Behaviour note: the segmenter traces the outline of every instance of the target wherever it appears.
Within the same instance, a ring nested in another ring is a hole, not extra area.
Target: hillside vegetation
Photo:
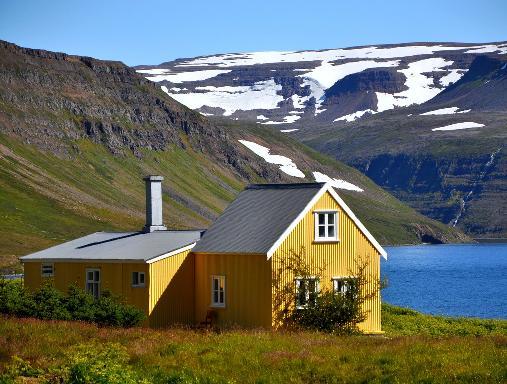
[[[248,183],[313,181],[312,172],[318,171],[333,177],[346,180],[362,188],[364,192],[338,190],[340,194],[382,244],[418,243],[422,240],[450,242],[468,240],[462,233],[422,216],[387,193],[358,171],[318,153],[278,132],[253,124],[217,120],[212,122],[171,99],[155,85],[121,63],[18,47],[5,42],[0,42],[0,218],[0,268],[7,270],[19,269],[18,256],[95,231],[104,230],[136,230],[141,228],[144,220],[144,187],[141,177],[147,174],[164,175],[164,221],[172,228],[206,228]],[[272,153],[291,157],[305,175],[305,179],[292,177],[280,171],[279,166],[267,163],[240,143],[239,139],[249,140],[270,148]]]
[[[284,333],[255,330],[228,330],[220,332],[207,332],[178,328],[164,330],[103,328],[76,322],[51,322],[29,319],[2,318],[0,322],[0,382],[8,383],[13,377],[32,376],[35,383],[45,380],[56,382],[62,378],[74,383],[87,377],[88,382],[161,383],[363,383],[423,382],[428,383],[499,383],[507,380],[507,321],[448,319],[418,314],[412,311],[390,306],[383,306],[385,336],[336,336],[312,332]]]

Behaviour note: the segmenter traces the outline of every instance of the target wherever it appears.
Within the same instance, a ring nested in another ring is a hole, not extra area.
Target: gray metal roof
[[[121,233],[103,232],[97,232],[59,245],[21,257],[21,261],[48,260],[94,260],[98,261],[109,260],[142,261],[148,261],[156,257],[172,252],[196,242],[200,239],[202,231],[194,231],[157,231],[149,233],[139,232],[125,232]]]
[[[303,210],[324,185],[323,183],[302,183],[300,184],[258,184],[249,186],[227,207],[223,213],[205,233],[202,238],[193,249],[194,252],[217,253],[267,253],[270,248]]]

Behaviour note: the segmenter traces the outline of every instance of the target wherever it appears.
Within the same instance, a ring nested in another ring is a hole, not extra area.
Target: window
[[[310,304],[315,304],[319,289],[319,281],[315,278],[295,278],[296,292],[296,308],[301,309],[306,307]]]
[[[335,277],[332,279],[333,285],[333,291],[337,294],[345,295],[347,292],[351,291],[352,288],[354,288],[354,284],[356,283],[357,279],[352,277]]]
[[[41,266],[41,276],[44,277],[50,277],[54,276],[54,264],[52,263],[42,263]]]
[[[132,287],[145,287],[145,273],[143,272],[132,272]]]
[[[211,307],[225,307],[225,276],[212,276],[211,302]]]
[[[96,298],[98,298],[100,294],[100,270],[98,269],[87,269],[86,272],[86,291],[91,294]]]
[[[315,212],[315,241],[338,241],[337,232],[337,211],[332,211],[330,212]]]

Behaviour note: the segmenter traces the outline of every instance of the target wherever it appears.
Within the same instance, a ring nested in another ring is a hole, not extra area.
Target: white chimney
[[[161,176],[147,176],[143,178],[146,184],[146,223],[143,229],[145,233],[168,229],[163,225],[162,212],[162,186],[161,184],[164,178]]]

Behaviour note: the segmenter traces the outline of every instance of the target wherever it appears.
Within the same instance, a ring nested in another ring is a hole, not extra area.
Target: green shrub
[[[46,320],[71,320],[72,316],[67,309],[67,304],[65,295],[54,287],[50,281],[43,284],[37,291],[35,291],[33,296],[35,304],[34,318],[35,317]]]
[[[144,312],[136,307],[122,303],[119,297],[114,296],[104,291],[100,298],[96,299],[90,294],[75,286],[70,286],[66,295],[55,288],[50,281],[44,284],[33,293],[29,292],[20,281],[14,281],[0,280],[0,313],[24,317],[34,317],[47,320],[76,320],[93,322],[99,325],[129,327],[139,325],[145,318]]]
[[[361,301],[358,300],[359,290],[357,284],[350,284],[348,291],[344,294],[336,294],[331,291],[325,291],[320,293],[317,297],[314,303],[312,303],[306,308],[292,312],[294,322],[304,328],[327,332],[344,333],[349,333],[357,331],[356,324],[365,320],[366,316],[361,307]]]
[[[119,297],[113,295],[107,291],[102,291],[100,298],[95,301],[95,306],[96,310],[95,315],[95,321],[102,325],[130,327],[140,324],[145,318],[144,313],[137,308],[133,306],[122,303]]]
[[[358,331],[357,325],[366,319],[368,312],[365,303],[379,298],[379,294],[385,283],[369,272],[369,260],[358,259],[353,269],[348,272],[348,278],[344,278],[345,289],[341,292],[334,292],[334,288],[325,288],[318,292],[314,292],[307,284],[302,289],[295,284],[295,279],[302,281],[317,281],[322,280],[326,268],[324,264],[307,261],[305,248],[301,247],[299,251],[291,250],[286,254],[273,261],[274,269],[272,286],[274,293],[273,300],[274,322],[287,329],[306,329],[337,333],[354,333]],[[300,293],[306,298],[304,305],[300,304]],[[314,287],[320,284],[314,283]]]
[[[13,315],[22,317],[33,316],[34,312],[35,303],[31,294],[23,285],[21,280],[10,280],[0,279],[0,313]]]
[[[95,301],[94,297],[90,294],[81,289],[74,285],[71,285],[68,290],[67,299],[67,303],[66,303],[68,311],[72,314],[72,319],[77,320],[91,322],[95,322]]]

